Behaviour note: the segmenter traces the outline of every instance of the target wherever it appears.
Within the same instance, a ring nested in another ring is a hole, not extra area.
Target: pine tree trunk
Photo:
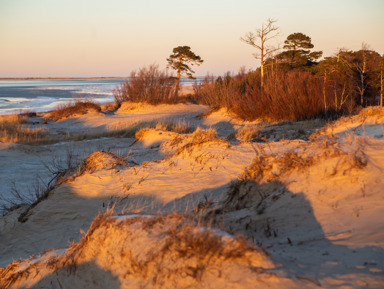
[[[175,95],[177,98],[179,90],[180,76],[180,71],[177,71],[177,74],[176,87]]]
[[[381,86],[380,101],[380,106],[383,107],[383,66],[381,69]]]

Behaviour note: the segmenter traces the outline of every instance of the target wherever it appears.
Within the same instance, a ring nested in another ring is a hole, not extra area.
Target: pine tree
[[[190,79],[196,79],[192,75],[194,72],[188,64],[193,65],[200,65],[203,61],[200,56],[196,55],[191,51],[189,46],[179,46],[173,49],[173,54],[167,58],[168,63],[168,67],[173,69],[177,71],[176,93],[177,93],[179,89],[180,77],[184,75]]]
[[[314,46],[311,41],[310,37],[302,33],[294,33],[290,34],[284,42],[283,48],[288,51],[283,52],[278,56],[282,61],[290,64],[291,68],[301,66],[305,66],[313,64],[316,60],[322,56],[322,51],[316,51],[312,52],[310,51]]]

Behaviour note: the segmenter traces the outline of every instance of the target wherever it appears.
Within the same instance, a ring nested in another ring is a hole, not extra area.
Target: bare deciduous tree
[[[358,92],[359,92],[361,105],[363,105],[364,100],[364,96],[367,86],[366,80],[367,70],[367,55],[370,51],[368,45],[365,43],[362,44],[362,49],[357,52],[353,56],[353,53],[346,51],[340,51],[339,54],[341,57],[341,61],[346,65],[357,72],[359,76],[359,82],[356,87]]]
[[[261,84],[263,87],[264,69],[264,64],[267,59],[272,56],[274,52],[280,48],[265,45],[268,41],[278,36],[279,34],[279,28],[274,25],[276,21],[272,19],[268,19],[266,23],[263,23],[261,28],[256,30],[256,33],[248,32],[245,36],[240,38],[240,40],[254,47],[258,50],[258,53],[253,54],[256,59],[260,59],[261,63]]]

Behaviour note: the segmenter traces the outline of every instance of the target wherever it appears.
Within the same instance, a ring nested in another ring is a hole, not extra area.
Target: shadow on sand
[[[282,265],[281,269],[291,276],[322,286],[326,279],[331,278],[337,281],[337,286],[349,286],[353,288],[381,288],[372,284],[373,280],[384,283],[384,250],[377,246],[366,246],[357,248],[335,244],[329,237],[316,218],[310,202],[303,193],[291,193],[282,182],[276,181],[260,184],[253,181],[244,181],[237,185],[232,185],[227,198],[221,208],[211,211],[207,216],[214,219],[213,224],[220,227],[224,230],[234,234],[243,234],[249,240],[264,248],[271,256],[274,262]],[[337,241],[347,240],[351,232],[347,228],[345,232],[332,232],[332,238]]]
[[[312,206],[303,193],[291,193],[283,183],[277,181],[261,184],[251,181],[247,181],[236,186],[229,184],[212,189],[207,189],[192,193],[166,204],[154,196],[146,196],[138,195],[126,198],[118,204],[117,209],[140,207],[145,212],[192,212],[198,203],[207,200],[215,203],[230,187],[227,199],[222,203],[216,204],[214,209],[209,206],[206,215],[206,223],[233,234],[243,234],[251,243],[253,242],[264,248],[281,270],[290,276],[320,286],[328,285],[329,278],[336,280],[338,286],[369,287],[374,279],[383,281],[384,263],[384,250],[377,246],[368,246],[357,248],[334,244],[326,235],[314,214]],[[65,185],[57,188],[49,198],[40,203],[32,210],[25,223],[16,222],[1,233],[0,244],[2,261],[6,263],[14,259],[41,252],[47,248],[65,247],[69,241],[77,241],[80,237],[80,229],[87,231],[95,216],[106,208],[111,201],[111,197],[99,198],[85,198],[76,195]],[[94,264],[81,264],[73,275],[68,275],[68,268],[63,268],[40,281],[34,288],[73,288],[77,286],[84,288],[119,288],[120,285],[115,277],[99,268]],[[359,286],[355,283],[358,278],[360,282]]]

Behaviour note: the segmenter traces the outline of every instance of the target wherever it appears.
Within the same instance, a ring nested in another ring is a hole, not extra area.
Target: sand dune
[[[31,207],[23,206],[9,212],[0,219],[0,284],[6,288],[263,288],[381,288],[384,283],[384,200],[382,194],[384,187],[384,110],[377,108],[366,108],[360,115],[341,119],[328,125],[319,121],[280,124],[276,123],[242,122],[222,111],[206,114],[207,107],[195,105],[164,105],[160,107],[129,104],[113,114],[90,114],[47,124],[50,132],[63,140],[57,144],[40,146],[2,145],[0,152],[2,165],[1,194],[9,193],[13,177],[23,194],[38,173],[44,181],[50,180],[49,169],[41,163],[66,158],[68,150],[73,152],[78,162],[49,193],[47,198]],[[102,134],[122,129],[131,130],[124,138]],[[74,138],[86,133],[90,134],[84,140],[64,138],[69,135]],[[93,139],[98,134],[104,138]]]

